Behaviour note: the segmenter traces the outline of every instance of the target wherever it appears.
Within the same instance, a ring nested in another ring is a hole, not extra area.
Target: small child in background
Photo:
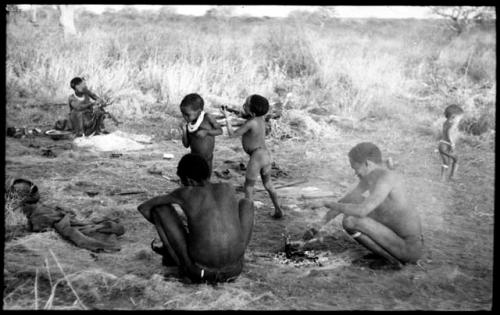
[[[223,106],[222,111],[226,119],[228,133],[230,137],[242,137],[242,145],[244,150],[250,157],[247,167],[246,176],[244,185],[245,197],[253,201],[253,194],[254,186],[259,174],[260,174],[263,184],[270,196],[275,208],[275,213],[271,216],[274,218],[281,218],[283,213],[278,201],[277,195],[271,183],[271,178],[270,174],[271,168],[271,156],[265,145],[265,121],[264,117],[269,109],[269,104],[267,99],[259,95],[254,94],[247,98],[243,106],[243,110],[250,118],[240,127],[235,131],[233,131],[225,109]]]
[[[445,181],[447,169],[451,166],[449,177],[449,179],[452,179],[456,172],[458,167],[458,158],[454,153],[454,149],[459,136],[458,126],[463,116],[464,111],[460,106],[453,104],[445,108],[444,114],[447,120],[443,124],[442,134],[438,146],[438,150],[443,162],[441,168],[441,179]]]
[[[213,154],[215,143],[215,136],[221,135],[223,133],[221,127],[213,117],[204,111],[204,100],[200,95],[193,93],[185,96],[181,102],[180,109],[187,124],[182,123],[180,127],[182,136],[182,143],[186,148],[191,147],[191,153],[199,155],[205,159],[209,166],[209,178],[212,173],[212,168]]]
[[[68,101],[70,112],[70,117],[71,126],[76,135],[77,136],[88,135],[95,132],[97,134],[104,132],[104,113],[97,112],[93,113],[92,109],[95,104],[103,101],[101,98],[87,88],[86,82],[84,78],[76,77],[70,81],[70,85],[74,92],[69,96]]]

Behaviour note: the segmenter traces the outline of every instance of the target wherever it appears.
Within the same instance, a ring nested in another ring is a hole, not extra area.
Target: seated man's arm
[[[183,188],[178,188],[171,193],[167,195],[161,195],[153,198],[143,203],[138,206],[138,210],[149,222],[154,223],[151,213],[152,209],[158,206],[170,204],[175,203],[181,205],[183,208],[184,199],[182,195]]]
[[[364,217],[377,208],[387,197],[393,188],[392,180],[389,173],[384,173],[378,180],[375,185],[376,185],[372,193],[359,204],[351,203],[338,203],[334,202],[326,205],[325,206],[335,211],[343,213],[347,215],[359,217]]]
[[[366,181],[360,181],[357,186],[338,201],[338,203],[360,203],[362,202],[364,198],[362,195],[368,188],[368,187],[365,182]]]

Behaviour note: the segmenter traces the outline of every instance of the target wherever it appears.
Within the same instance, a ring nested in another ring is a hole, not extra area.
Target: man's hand
[[[324,222],[327,223],[332,220],[340,214],[342,213],[336,209],[331,209],[333,210],[329,210],[324,217]]]

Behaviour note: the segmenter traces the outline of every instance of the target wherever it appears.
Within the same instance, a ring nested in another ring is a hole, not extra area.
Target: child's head
[[[177,170],[177,174],[180,178],[181,182],[184,186],[194,186],[200,184],[209,179],[209,168],[208,164],[205,159],[198,155],[189,153],[183,156],[179,162]]]
[[[382,164],[382,155],[380,149],[374,144],[370,142],[364,142],[358,144],[351,149],[348,154],[350,161],[351,166],[354,170],[356,175],[360,178],[368,174],[369,170],[368,171],[369,161],[370,161],[376,164]]]
[[[74,77],[70,82],[70,84],[71,88],[77,92],[83,92],[87,87],[86,88],[86,83],[84,79],[79,77]]]
[[[453,104],[448,106],[447,106],[444,112],[444,114],[447,120],[456,120],[458,121],[460,119],[454,119],[457,118],[461,118],[464,112],[462,108],[459,106],[455,104]]]
[[[186,121],[191,123],[196,121],[201,112],[204,108],[204,103],[203,99],[199,94],[193,93],[194,94],[189,94],[184,97],[181,102],[180,107],[183,116]]]
[[[244,109],[247,114],[253,114],[258,117],[264,115],[268,112],[269,108],[269,104],[268,100],[264,97],[256,94],[249,96],[246,100],[243,106]]]

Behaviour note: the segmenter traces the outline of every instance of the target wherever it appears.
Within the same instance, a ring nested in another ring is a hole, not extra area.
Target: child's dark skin
[[[455,145],[459,137],[458,126],[463,114],[458,114],[450,116],[443,124],[443,130],[441,139],[438,146],[438,150],[442,159],[441,175],[441,179],[444,181],[446,178],[446,172],[451,164],[451,171],[450,169],[449,179],[453,179],[457,171],[458,167],[458,158],[454,153]]]
[[[181,179],[183,186],[166,195],[155,197],[141,204],[138,209],[148,221],[154,224],[164,245],[171,261],[182,268],[187,274],[191,280],[196,282],[203,281],[208,277],[202,273],[207,270],[226,270],[229,265],[231,269],[230,274],[225,277],[236,277],[242,270],[244,253],[249,242],[253,228],[254,212],[252,201],[244,198],[238,202],[233,187],[226,183],[211,184],[208,179],[199,181],[187,177]],[[172,204],[178,204],[184,212],[187,218],[187,232],[184,227]],[[222,281],[229,281],[223,276]]]
[[[253,200],[254,185],[260,173],[264,187],[268,192],[275,208],[275,213],[271,216],[274,218],[282,218],[283,212],[278,202],[277,195],[273,187],[270,179],[271,163],[271,157],[265,143],[265,120],[264,115],[258,117],[250,111],[250,98],[247,98],[243,106],[244,111],[250,118],[239,128],[235,131],[232,130],[225,108],[221,109],[226,119],[228,133],[230,137],[242,137],[242,145],[244,150],[250,157],[247,167],[246,176],[244,187],[245,195],[247,199]]]
[[[209,173],[212,173],[213,154],[215,142],[215,136],[221,135],[223,133],[221,127],[213,117],[206,112],[204,118],[198,130],[192,133],[187,130],[187,125],[183,122],[180,127],[182,134],[182,142],[185,147],[191,147],[191,153],[200,155],[206,160],[209,165]],[[195,123],[202,110],[194,110],[188,106],[180,107],[183,117],[187,123]]]
[[[74,125],[73,128],[77,136],[82,136],[84,128],[83,124],[82,113],[86,111],[91,109],[97,102],[103,102],[101,98],[87,88],[86,82],[84,80],[78,84],[74,86],[74,95],[69,96],[68,102],[70,109],[70,118]],[[100,123],[100,128],[104,130],[104,124],[102,120]],[[83,97],[83,100],[78,98]]]

